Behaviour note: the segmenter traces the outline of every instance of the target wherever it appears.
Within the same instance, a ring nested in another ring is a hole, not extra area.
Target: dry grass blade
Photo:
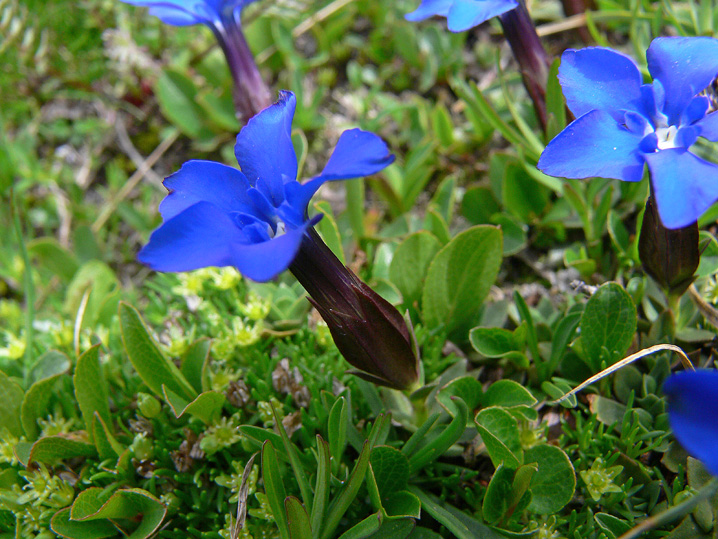
[[[236,521],[230,513],[230,539],[239,539],[241,530],[243,529],[246,519],[247,510],[248,482],[254,460],[258,453],[257,451],[248,461],[243,471],[241,482],[238,494],[238,503]]]
[[[691,362],[685,353],[680,347],[669,344],[660,344],[639,351],[621,360],[588,379],[578,386],[558,399],[549,403],[553,405],[558,404],[590,385],[603,378],[615,372],[624,366],[644,357],[660,351],[669,350],[678,353],[682,363],[685,368],[691,370],[695,370]]]

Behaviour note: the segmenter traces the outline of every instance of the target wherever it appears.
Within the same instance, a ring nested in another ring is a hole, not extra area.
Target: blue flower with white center
[[[121,0],[126,3],[150,8],[150,13],[156,16],[167,24],[178,26],[184,26],[198,24],[204,24],[211,27],[221,26],[224,19],[231,18],[239,19],[239,15],[244,7],[257,0],[125,0]]]
[[[666,228],[674,229],[693,224],[718,198],[718,165],[704,160],[689,151],[699,136],[711,141],[718,141],[718,117],[708,96],[702,94],[718,75],[718,40],[706,37],[671,37],[654,39],[647,52],[648,69],[653,79],[652,84],[643,84],[641,73],[632,59],[616,51],[599,47],[564,51],[558,76],[569,108],[577,118],[549,143],[538,162],[538,168],[548,175],[569,178],[603,177],[635,182],[642,180],[645,163],[650,171],[652,191],[661,220]]]
[[[668,400],[669,421],[676,438],[689,454],[702,461],[708,470],[714,475],[718,476],[718,413],[718,371],[713,370],[682,371],[668,378],[664,384],[663,390]]]
[[[433,16],[442,16],[447,18],[448,29],[453,32],[462,32],[470,29],[494,17],[502,14],[515,8],[519,5],[517,0],[422,0],[418,8],[404,17],[408,20],[414,22],[424,20]]]
[[[345,131],[341,136],[326,166],[320,175],[302,184],[297,181],[297,160],[291,140],[291,126],[297,100],[292,92],[282,91],[278,101],[251,119],[238,135],[235,152],[241,171],[219,163],[196,160],[185,163],[180,170],[166,179],[164,184],[170,193],[159,206],[164,222],[151,236],[149,243],[139,253],[138,259],[157,271],[187,271],[209,266],[234,266],[247,277],[256,281],[268,281],[287,268],[293,261],[307,232],[322,216],[308,219],[307,204],[323,182],[368,176],[381,170],[393,162],[394,158],[383,141],[377,135],[357,129]]]

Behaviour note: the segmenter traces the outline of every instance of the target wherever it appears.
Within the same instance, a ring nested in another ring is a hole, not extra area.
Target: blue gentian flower
[[[519,5],[517,0],[422,0],[418,8],[404,17],[412,22],[424,20],[433,16],[442,16],[447,18],[448,27],[451,32],[463,32],[480,24],[491,18],[495,17],[515,8]]]
[[[671,376],[664,383],[663,390],[668,400],[669,421],[676,438],[689,454],[699,459],[713,475],[718,476],[718,411],[718,370],[699,370],[697,371],[684,371]]]
[[[260,74],[251,51],[244,36],[241,25],[241,13],[244,7],[256,0],[120,0],[126,3],[150,8],[149,12],[168,24],[180,26],[203,24],[211,29],[225,56],[234,81],[233,94],[237,115],[240,120],[246,120],[270,105],[272,100],[271,93]]]
[[[419,375],[418,354],[410,330],[400,313],[341,263],[312,228],[322,216],[308,218],[307,207],[311,198],[325,182],[366,176],[379,172],[395,160],[385,143],[374,134],[356,128],[343,132],[321,175],[301,184],[296,180],[298,165],[291,138],[291,128],[296,102],[294,93],[282,91],[278,102],[253,117],[238,135],[235,151],[241,170],[210,161],[190,161],[163,182],[170,193],[159,206],[164,222],[151,236],[149,242],[138,255],[139,260],[157,271],[187,271],[209,266],[234,266],[247,277],[256,281],[267,281],[288,268],[310,294],[310,300],[325,320],[340,352],[357,369],[354,373],[373,383],[399,389],[415,388]]]
[[[718,140],[718,117],[711,99],[702,93],[718,75],[718,40],[706,37],[672,37],[654,39],[647,52],[648,69],[653,79],[652,84],[643,84],[640,71],[632,59],[616,51],[597,47],[563,52],[559,76],[568,107],[577,118],[549,143],[538,162],[538,168],[549,175],[570,178],[604,177],[634,182],[642,179],[645,162],[650,170],[652,190],[662,224],[669,229],[681,228],[695,222],[718,198],[718,166],[702,159],[689,151],[699,136],[712,141]]]
[[[126,3],[150,8],[150,14],[155,15],[168,25],[183,26],[198,24],[204,24],[211,27],[221,26],[227,19],[234,19],[239,20],[239,16],[243,7],[257,0],[120,0]]]
[[[261,282],[270,280],[287,268],[294,258],[306,231],[322,217],[307,218],[307,204],[321,185],[328,181],[362,177],[376,173],[392,163],[394,158],[383,141],[375,134],[355,129],[345,131],[341,136],[326,166],[320,175],[303,184],[297,182],[297,160],[291,138],[291,126],[297,100],[292,92],[282,91],[278,102],[253,117],[238,135],[234,153],[242,171],[216,162],[195,160],[185,163],[180,170],[166,179],[164,184],[170,193],[159,206],[164,222],[152,235],[149,242],[139,254],[139,260],[157,271],[187,271],[209,266],[233,266],[250,279]]]

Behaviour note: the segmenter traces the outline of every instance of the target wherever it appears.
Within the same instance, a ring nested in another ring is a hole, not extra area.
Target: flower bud
[[[648,197],[639,239],[639,257],[647,274],[651,276],[658,284],[664,288],[669,296],[680,297],[687,289],[694,280],[694,274],[700,262],[699,241],[698,227],[696,222],[685,227],[674,229],[669,229],[664,226],[661,220],[652,197]]]
[[[419,361],[413,336],[404,319],[396,308],[359,279],[356,275],[343,265],[321,239],[314,229],[309,229],[303,239],[299,252],[289,268],[311,296],[309,300],[319,312],[327,324],[337,347],[347,361],[358,370],[352,373],[373,383],[397,389],[408,389],[418,384],[419,374]]]

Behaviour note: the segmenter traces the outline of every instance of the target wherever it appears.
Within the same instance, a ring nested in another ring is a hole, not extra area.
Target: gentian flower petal
[[[620,53],[606,48],[590,47],[582,50],[569,49],[563,53],[559,70],[559,78],[568,107],[575,116],[579,117],[594,109],[601,109],[609,112],[620,122],[623,118],[623,110],[640,111],[642,77],[638,67],[632,59]]]
[[[306,231],[317,223],[323,216],[318,215],[303,224],[300,228],[292,229],[265,242],[241,245],[236,245],[233,254],[233,264],[244,276],[257,282],[264,282],[269,281],[288,268],[294,259],[299,249]]]
[[[258,243],[246,243],[248,239],[241,229],[237,227],[231,217],[209,202],[199,202],[167,221],[153,232],[148,243],[139,253],[138,259],[155,270],[171,272],[189,271],[209,266],[234,266],[245,276],[258,282],[269,281],[287,268],[296,255],[306,229],[317,223],[321,216],[305,223],[299,228],[290,230],[269,240]]]
[[[395,161],[395,156],[391,154],[385,142],[378,136],[373,133],[355,128],[342,133],[324,169],[319,177],[326,181],[348,179],[369,176],[382,170]]]
[[[241,10],[255,0],[120,0],[126,3],[150,8],[150,14],[156,16],[169,25],[182,26],[201,23],[211,25],[219,21],[223,12],[230,12],[237,9]]]
[[[718,166],[703,160],[683,148],[671,148],[644,155],[649,168],[658,212],[665,227],[672,229],[684,227],[696,221],[718,198]]]
[[[648,67],[653,79],[660,81],[665,90],[666,100],[664,112],[668,117],[669,125],[678,123],[682,112],[694,96],[706,88],[718,74],[718,40],[707,37],[666,37],[653,40],[647,52]]]
[[[453,32],[462,32],[480,24],[493,17],[515,8],[519,3],[515,0],[454,0],[453,4],[450,9],[447,16],[448,29]]]
[[[240,212],[253,213],[253,204],[247,193],[249,182],[241,172],[234,168],[215,162],[199,160],[191,160],[182,165],[179,171],[166,178],[162,184],[169,190],[168,196],[161,202],[159,208],[164,220],[170,219],[196,203],[202,201],[210,202],[226,213],[233,212]]]
[[[242,172],[253,186],[261,177],[271,195],[272,200],[277,206],[282,202],[284,178],[295,181],[297,174],[297,160],[291,138],[291,126],[297,100],[292,92],[281,91],[277,102],[265,109],[249,120],[239,133],[235,147],[235,153]]]
[[[186,26],[198,24],[208,24],[208,19],[191,14],[183,10],[175,8],[159,7],[150,7],[149,12],[152,15],[158,18],[166,24],[174,26]]]
[[[694,124],[696,126],[700,128],[700,136],[714,142],[718,140],[718,110],[709,114]]]
[[[643,159],[637,150],[642,137],[621,127],[607,111],[595,110],[582,116],[570,124],[550,142],[540,157],[537,167],[545,173],[554,176],[577,179],[597,176],[607,178],[613,178],[628,181],[640,181],[643,174]]]
[[[718,371],[699,370],[699,371],[684,371],[671,376],[664,383],[663,390],[668,398],[668,411],[670,424],[676,438],[689,453],[703,462],[707,469],[714,475],[718,475],[718,415],[715,410],[718,406]]]
[[[139,261],[158,271],[176,272],[189,271],[208,266],[225,266],[234,265],[233,246],[241,241],[240,231],[229,215],[210,202],[200,201],[164,222],[158,229],[153,232],[148,243],[140,252],[138,256]]]
[[[416,10],[405,15],[406,20],[414,22],[421,21],[434,16],[438,15],[446,17],[454,0],[422,0],[420,5]]]

